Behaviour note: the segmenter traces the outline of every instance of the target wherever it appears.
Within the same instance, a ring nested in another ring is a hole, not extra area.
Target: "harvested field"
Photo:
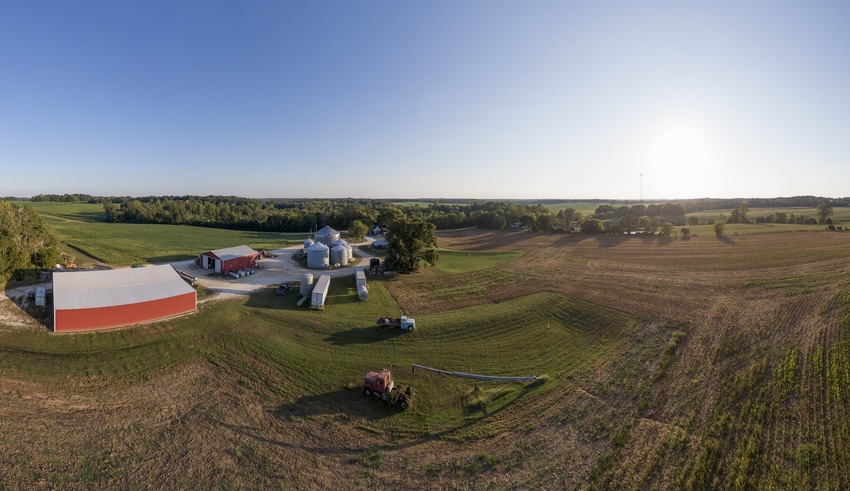
[[[306,311],[269,291],[203,304],[198,315],[131,329],[67,336],[49,334],[7,299],[0,308],[0,489],[211,488],[373,489],[571,489],[840,488],[850,480],[850,283],[847,279],[850,233],[806,232],[672,239],[468,231],[440,235],[439,246],[454,251],[451,272],[428,268],[417,274],[370,278],[370,303],[355,302],[353,279],[334,281],[325,312]],[[364,371],[392,365],[396,380],[418,389],[413,409],[400,413],[358,394]],[[479,383],[408,370],[411,362],[473,373],[546,376],[543,384]],[[418,331],[380,330],[371,325],[376,317],[400,312],[416,317]],[[520,253],[474,259],[476,267],[464,268],[458,251]]]

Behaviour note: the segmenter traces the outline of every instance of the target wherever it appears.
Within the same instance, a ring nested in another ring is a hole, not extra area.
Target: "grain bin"
[[[303,249],[307,249],[311,246],[313,245],[314,241],[310,238],[306,238],[304,241],[303,245]]]
[[[336,241],[340,238],[340,233],[328,226],[324,227],[315,233],[315,242],[324,244],[329,247]]]
[[[313,285],[313,275],[310,273],[302,273],[300,276],[300,286],[299,291],[300,295],[306,297],[310,295]]]
[[[313,269],[318,269],[327,268],[329,265],[329,248],[324,244],[320,242],[316,242],[307,249],[307,267]]]
[[[334,245],[330,250],[330,263],[335,265],[338,264],[343,265],[347,264],[347,255],[344,248],[340,245]]]

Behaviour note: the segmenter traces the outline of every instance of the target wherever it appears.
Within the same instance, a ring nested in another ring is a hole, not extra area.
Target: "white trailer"
[[[311,296],[311,304],[310,308],[315,309],[323,309],[330,283],[330,275],[321,275],[313,288]]]

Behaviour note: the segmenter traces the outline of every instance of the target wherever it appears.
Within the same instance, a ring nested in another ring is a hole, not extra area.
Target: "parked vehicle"
[[[415,326],[415,320],[406,316],[402,316],[399,318],[394,318],[384,317],[377,319],[376,324],[383,327],[398,327],[404,330],[410,331],[414,330]]]
[[[388,369],[384,368],[379,372],[368,372],[365,377],[364,381],[363,392],[365,396],[374,396],[379,398],[391,405],[397,405],[402,409],[408,409],[412,401],[414,393],[413,389],[409,386],[405,387],[401,386],[396,387],[392,378],[392,372]]]

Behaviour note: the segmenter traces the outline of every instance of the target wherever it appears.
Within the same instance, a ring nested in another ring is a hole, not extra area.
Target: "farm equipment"
[[[392,372],[388,369],[384,368],[379,372],[368,372],[365,377],[364,381],[363,392],[364,396],[374,396],[379,398],[391,405],[396,405],[403,409],[407,409],[412,402],[414,392],[411,386],[400,386],[396,387],[392,378]]]
[[[377,319],[376,324],[383,327],[398,327],[403,330],[412,331],[415,327],[415,320],[406,316],[402,316],[399,318],[394,318],[384,317]]]
[[[190,285],[192,286],[196,286],[197,284],[197,278],[186,271],[180,270],[175,269],[179,276]]]
[[[266,250],[262,250],[260,255],[264,258],[275,258],[278,256],[275,254],[271,253]]]
[[[66,253],[61,253],[63,257],[64,263],[64,267],[67,269],[75,269],[78,267],[77,266],[74,261],[74,256],[72,256]]]

